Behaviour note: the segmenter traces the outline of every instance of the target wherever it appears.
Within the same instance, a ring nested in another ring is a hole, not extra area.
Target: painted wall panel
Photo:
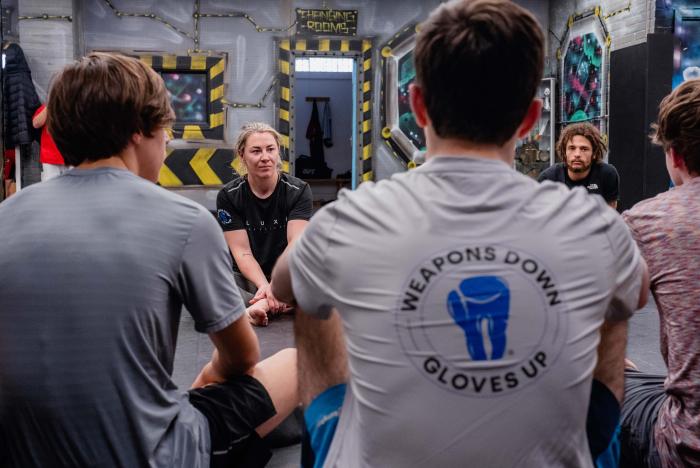
[[[223,145],[230,144],[242,124],[250,120],[275,121],[277,111],[274,93],[261,100],[274,81],[277,63],[274,37],[287,37],[294,29],[288,29],[295,19],[295,7],[320,8],[318,0],[260,0],[253,2],[242,0],[200,0],[200,13],[222,15],[241,13],[250,17],[224,18],[203,17],[199,19],[199,34],[195,34],[194,0],[112,0],[114,8],[130,14],[153,14],[156,18],[118,16],[105,0],[93,0],[89,2],[65,0],[18,0],[20,14],[74,14],[76,21],[20,21],[20,30],[24,31],[22,43],[33,71],[38,90],[45,97],[51,75],[73,58],[72,47],[82,39],[84,49],[152,51],[184,54],[198,46],[202,50],[228,54],[224,96],[229,101],[254,106],[226,110],[227,128]],[[646,41],[646,32],[653,30],[656,0],[515,0],[533,12],[545,29],[549,53],[545,73],[552,76],[556,70],[556,51],[569,15],[600,5],[603,15],[614,14],[605,21],[612,37],[612,50]],[[378,47],[407,23],[424,20],[440,0],[332,0],[325,3],[328,8],[358,10],[358,36],[373,38],[374,66],[378,70]],[[373,119],[375,179],[381,179],[404,169],[381,143],[379,116],[380,73],[374,73],[372,87],[374,91]],[[82,27],[74,33],[75,22]]]
[[[246,13],[252,21],[242,18],[199,18],[199,49],[228,53],[229,59],[225,79],[226,85],[225,98],[232,102],[258,104],[272,82],[275,63],[274,36],[285,36],[286,32],[257,32],[256,26],[281,30],[288,28],[295,20],[294,7],[319,8],[318,2],[314,0],[283,1],[273,0],[245,1],[201,0],[200,13],[209,14]],[[113,10],[105,0],[94,0],[89,2],[78,2],[80,7],[76,13],[82,26],[81,37],[85,50],[114,50],[157,51],[181,54],[195,48],[194,0],[112,0]],[[407,23],[424,19],[440,1],[402,0],[377,1],[373,0],[340,0],[327,2],[329,8],[359,10],[358,36],[372,36],[378,45]],[[28,58],[35,63],[37,87],[45,92],[52,74],[72,58],[72,23],[53,21],[22,21],[22,25],[31,37],[44,37],[43,42],[37,38],[31,45]],[[261,108],[228,109],[226,140],[231,142],[242,124],[251,120],[273,121],[276,111],[273,96],[269,96]],[[20,0],[22,12],[29,13],[72,14],[71,0]],[[545,25],[549,22],[549,1],[519,0],[521,4],[533,10],[541,23]],[[375,158],[394,158],[380,146],[376,145]],[[127,14],[150,14],[158,18],[118,16],[115,9]],[[375,74],[374,90],[379,90],[379,76]],[[378,124],[374,122],[375,141],[378,136]],[[375,98],[374,116],[378,116],[378,104]],[[172,27],[156,19],[170,23]],[[55,47],[46,47],[49,43]]]
[[[605,20],[612,39],[611,50],[615,50],[644,42],[647,34],[654,31],[655,0],[557,0],[549,3],[550,7],[549,16],[549,59],[544,73],[554,76],[556,72],[556,51],[559,46],[559,40],[564,40],[563,36],[566,30],[567,22],[570,16],[600,6],[602,16],[612,15]]]

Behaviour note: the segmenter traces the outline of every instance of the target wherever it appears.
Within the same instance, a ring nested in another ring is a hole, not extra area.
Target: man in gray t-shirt
[[[116,466],[203,467],[222,462],[232,467],[242,459],[264,462],[269,455],[260,441],[297,403],[293,351],[284,351],[259,364],[259,343],[247,319],[241,318],[246,310],[231,276],[231,258],[217,222],[203,207],[154,185],[165,154],[166,129],[174,119],[164,84],[155,72],[134,58],[96,53],[68,66],[54,81],[49,98],[49,129],[67,162],[76,168],[50,181],[29,187],[0,205],[0,402],[0,465],[11,467]],[[194,318],[196,330],[210,335],[216,350],[188,393],[180,392],[171,379],[179,319],[183,304]]]
[[[410,86],[411,105],[418,125],[424,129],[428,141],[425,165],[376,184],[363,184],[354,192],[342,192],[336,202],[317,212],[302,236],[278,262],[272,277],[273,292],[281,301],[298,303],[295,327],[302,398],[315,466],[362,466],[589,467],[610,442],[621,397],[627,318],[646,301],[645,265],[623,221],[600,199],[551,183],[539,184],[512,169],[516,140],[527,135],[539,117],[541,101],[534,99],[543,68],[543,36],[533,16],[508,0],[463,0],[444,3],[420,26],[415,49],[416,83]],[[613,427],[601,424],[600,406]]]

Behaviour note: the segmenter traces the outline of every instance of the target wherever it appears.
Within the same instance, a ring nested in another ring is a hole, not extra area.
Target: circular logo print
[[[547,372],[563,347],[566,334],[564,307],[554,276],[542,262],[522,251],[502,246],[484,246],[448,250],[438,253],[417,266],[406,282],[395,315],[395,322],[403,350],[421,374],[441,388],[467,396],[490,397],[521,389]]]

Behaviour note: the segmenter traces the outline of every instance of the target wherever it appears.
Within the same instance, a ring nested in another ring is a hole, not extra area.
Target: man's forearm
[[[598,356],[598,361],[593,374],[594,378],[605,385],[615,396],[619,402],[622,402],[624,397],[624,363],[627,341],[628,320],[616,321],[606,320],[601,327],[600,332],[601,337],[597,352]]]
[[[229,360],[224,360],[219,352],[215,349],[212,356],[211,362],[213,368],[217,374],[228,377],[236,375],[241,375],[250,372],[257,362],[257,360],[241,361],[234,363]]]
[[[210,362],[213,373],[222,378],[248,373],[260,359],[260,351],[258,339],[247,318],[241,317],[223,330],[209,335],[215,348]]]
[[[223,382],[232,377],[237,375],[241,375],[252,372],[255,362],[253,361],[236,366],[223,361],[216,347],[209,362],[203,367],[191,386],[193,388],[199,388],[211,384]]]

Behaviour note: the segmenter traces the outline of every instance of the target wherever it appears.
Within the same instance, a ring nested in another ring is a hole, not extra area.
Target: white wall
[[[329,97],[332,117],[333,147],[324,147],[324,152],[326,163],[333,170],[332,179],[351,169],[352,161],[352,73],[317,73],[297,72],[294,87],[295,92],[296,128],[295,144],[297,157],[301,155],[310,155],[309,142],[306,138],[306,130],[312,113],[312,103],[304,101],[307,96],[318,96]],[[318,101],[319,117],[323,115],[324,103]]]

